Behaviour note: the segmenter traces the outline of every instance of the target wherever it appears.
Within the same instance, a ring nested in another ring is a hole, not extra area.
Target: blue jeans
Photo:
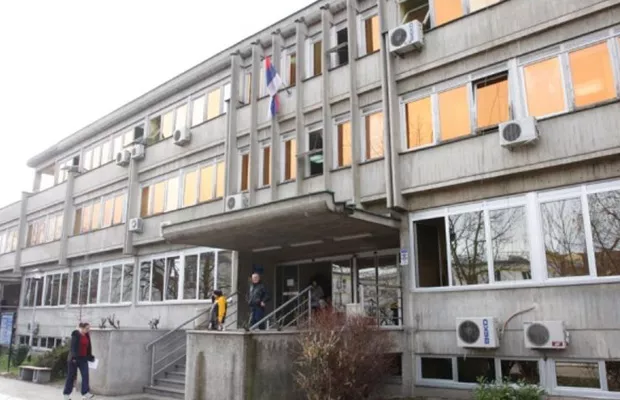
[[[262,319],[263,319],[265,315],[265,311],[263,307],[258,306],[254,306],[252,307],[251,308],[251,313],[250,326],[254,325]],[[258,326],[258,329],[262,330],[266,330],[266,326],[265,321]]]
[[[89,392],[89,368],[87,359],[84,357],[79,357],[74,361],[68,361],[68,372],[63,394],[70,395],[73,391],[74,382],[77,377],[78,369],[83,380],[82,381],[81,394],[84,395]]]

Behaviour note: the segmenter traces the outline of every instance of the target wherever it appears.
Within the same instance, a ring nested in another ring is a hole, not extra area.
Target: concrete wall
[[[145,386],[149,385],[150,377],[151,353],[146,351],[145,345],[161,336],[165,332],[148,330],[95,330],[90,331],[94,356],[100,361],[97,370],[90,370],[90,386],[93,393],[99,395],[112,396],[142,393]]]

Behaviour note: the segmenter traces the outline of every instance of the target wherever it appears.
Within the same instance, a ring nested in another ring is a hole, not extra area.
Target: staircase
[[[144,388],[144,392],[153,395],[160,396],[167,399],[185,399],[186,357],[187,336],[184,328],[194,322],[192,329],[205,329],[212,309],[208,307],[174,329],[164,334],[147,345],[145,350],[151,353],[150,384]],[[226,329],[236,329],[237,323],[238,297],[237,293],[232,293],[227,300],[228,306],[227,314]]]

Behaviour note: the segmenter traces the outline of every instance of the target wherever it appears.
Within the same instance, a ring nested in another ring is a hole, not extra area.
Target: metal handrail
[[[199,313],[193,317],[187,320],[172,330],[163,335],[156,339],[150,342],[146,346],[146,351],[147,351],[156,344],[180,330],[188,324],[196,320],[205,314],[209,313],[211,310],[211,308],[206,309],[206,310]],[[232,302],[233,297],[238,297],[238,292],[234,292],[228,297],[227,302]]]
[[[292,303],[296,301],[302,296],[307,294],[312,288],[312,286],[309,286],[300,292],[294,297],[290,299],[271,312],[265,316],[260,320],[253,325],[249,327],[249,331],[254,330],[261,325],[269,320],[285,307]],[[276,323],[278,320],[276,317]]]

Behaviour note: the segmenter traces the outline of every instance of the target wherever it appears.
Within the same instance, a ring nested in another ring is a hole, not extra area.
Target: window
[[[606,42],[595,45],[581,50],[574,51],[569,53],[569,62],[570,68],[576,107],[580,107],[589,105],[612,99],[616,96],[610,53]]]
[[[242,80],[239,87],[241,92],[240,93],[240,102],[244,104],[250,104],[251,100],[252,90],[251,85],[252,87],[252,74],[249,69],[240,75]]]
[[[52,307],[65,305],[68,291],[68,272],[50,272],[45,274],[39,279],[35,279],[27,275],[24,281],[24,296],[22,300],[23,307],[33,307],[36,302],[36,306],[45,306]]]
[[[218,116],[222,113],[221,102],[221,89],[219,88],[208,93],[207,98],[207,120],[213,119]]]
[[[434,1],[434,8],[435,26],[441,25],[451,21],[460,17],[464,15],[464,11],[462,5],[462,0],[441,0],[439,1]]]
[[[186,183],[184,195],[190,203],[187,203],[187,205],[195,204],[195,193],[198,193],[198,202],[201,203],[223,197],[224,193],[225,175],[225,165],[223,161],[219,161],[199,168],[195,171],[198,178],[198,187],[195,186],[195,175],[188,173],[186,176]]]
[[[68,169],[75,166],[75,167],[80,166],[80,157],[81,156],[77,155],[67,160],[62,161],[58,164],[58,168],[57,183],[60,184],[68,179]]]
[[[98,146],[93,149],[93,156],[92,169],[95,169],[101,166],[101,148],[102,147]]]
[[[191,206],[196,204],[198,198],[197,194],[198,178],[198,171],[194,170],[186,173],[184,179],[183,207]]]
[[[225,165],[223,161],[222,162],[218,162],[216,165],[216,197],[221,199],[224,195],[225,187]]]
[[[296,139],[291,138],[289,139],[285,139],[283,143],[283,151],[284,155],[283,160],[284,166],[283,173],[284,171],[283,181],[290,181],[296,179],[297,169],[297,146]]]
[[[166,182],[165,181],[154,184],[152,192],[153,192],[152,209],[151,214],[155,215],[156,214],[160,214],[164,212],[165,204],[165,200]]]
[[[179,177],[175,176],[163,181],[158,182],[142,188],[141,209],[141,216],[144,217],[160,214],[178,209],[179,201]]]
[[[292,53],[287,54],[286,59],[288,68],[286,69],[287,73],[287,82],[289,87],[293,87],[296,85],[297,67],[297,58],[296,53],[292,52]]]
[[[111,145],[113,144],[110,142],[112,141],[108,140],[102,144],[102,146],[101,165],[104,165],[112,161]]]
[[[376,256],[358,259],[357,278],[360,294],[360,299],[363,298],[363,305],[366,315],[369,317],[375,318],[380,326],[397,326],[401,325],[402,316],[401,313],[401,283],[400,281],[401,269],[395,254],[392,255]]]
[[[474,83],[474,96],[476,107],[476,116],[477,118],[476,127],[480,129],[497,126],[498,124],[509,120],[508,74],[503,73],[495,76],[488,77]]]
[[[348,30],[346,26],[342,27],[336,27],[332,28],[332,35],[331,41],[334,43],[332,48],[327,52],[330,53],[330,59],[331,67],[334,68],[339,66],[348,64],[349,60],[348,47]]]
[[[229,295],[231,290],[231,253],[209,249],[191,249],[183,252],[179,252],[161,256],[154,256],[141,261],[139,302],[151,302],[185,300],[209,300],[213,290],[217,288]]]
[[[537,361],[518,360],[501,360],[500,363],[502,378],[503,380],[514,383],[523,382],[529,384],[536,385],[540,385],[540,375],[538,363]]]
[[[203,202],[211,200],[214,198],[213,192],[214,182],[214,168],[213,164],[205,167],[200,170],[200,192],[199,201]]]
[[[427,19],[427,15],[429,14],[429,0],[399,0],[400,12],[401,16],[404,23],[407,23],[416,20],[423,23],[426,19],[425,29],[430,27],[430,19]]]
[[[132,262],[117,261],[109,263],[98,264],[81,268],[73,272],[72,277],[71,293],[70,298],[71,300],[70,305],[99,304],[112,304],[129,303],[132,301],[133,273],[134,266]]]
[[[352,165],[352,150],[351,125],[350,120],[342,123],[337,124],[337,167],[344,167]]]
[[[423,379],[444,380],[453,380],[452,362],[452,358],[437,358],[421,357],[421,376]]]
[[[620,210],[620,191],[616,190],[610,192],[600,193],[596,193],[588,195],[588,203],[590,215],[590,220],[595,258],[596,262],[597,276],[616,276],[620,275],[620,215],[618,211]]]
[[[457,359],[458,381],[466,383],[477,383],[481,378],[489,382],[492,382],[496,380],[495,367],[493,358],[459,357]]]
[[[565,362],[555,361],[555,368],[557,386],[584,388],[593,388],[600,389],[601,387],[599,373],[599,366],[597,362]]]
[[[124,223],[125,194],[113,194],[76,207],[74,223],[74,229],[73,234],[76,235]]]
[[[492,259],[494,268],[494,278],[496,282],[505,281],[515,281],[531,279],[530,261],[529,252],[529,244],[527,232],[527,219],[525,207],[516,207],[507,209],[493,210],[489,211],[489,222],[491,230]]]
[[[451,269],[454,285],[467,285],[488,283],[489,279],[486,249],[485,224],[483,212],[478,212],[466,213],[458,215],[452,215],[448,217],[450,241]]]
[[[381,36],[379,20],[378,14],[368,18],[363,21],[364,33],[363,38],[364,50],[361,54],[370,54],[379,51],[381,44]]]
[[[161,116],[161,135],[162,139],[170,138],[173,134],[174,128],[174,111],[170,111]]]
[[[540,384],[540,375],[538,361],[530,360],[508,360],[495,358],[447,356],[423,356],[418,358],[418,379],[422,384],[432,386],[445,386],[448,381],[452,387],[462,387],[467,388],[474,387],[480,379],[490,382],[496,382],[496,374],[501,373],[502,377],[510,382],[524,382],[530,384]]]
[[[310,127],[307,138],[307,150],[308,148],[306,165],[307,169],[307,176],[317,176],[323,174],[323,166],[324,162],[323,149],[323,130],[319,127]]]
[[[383,112],[379,111],[364,116],[364,132],[365,136],[364,147],[364,160],[370,160],[384,157]]]
[[[565,110],[565,94],[561,71],[560,61],[558,57],[529,65],[524,68],[525,89],[527,94],[528,109],[529,115],[537,117],[561,112]]]
[[[411,149],[432,144],[434,143],[433,128],[432,106],[430,97],[426,97],[421,99],[410,102],[405,105],[407,144],[407,148]]]
[[[16,226],[15,228],[11,228],[1,233],[0,234],[0,254],[9,253],[15,251],[17,247],[18,229]]]
[[[500,2],[501,0],[469,0],[469,12],[473,12],[484,8]]]
[[[229,103],[231,99],[231,85],[232,84],[228,83],[224,85],[224,90],[223,88],[224,93],[223,112],[226,113],[228,112]]]
[[[241,164],[240,173],[241,173],[240,180],[240,185],[239,190],[243,192],[249,190],[250,168],[250,158],[249,153],[245,153],[240,155],[241,160]]]
[[[204,115],[205,111],[205,97],[204,95],[198,98],[197,98],[192,101],[192,126],[200,125],[205,119]]]
[[[187,109],[188,105],[184,104],[176,109],[175,116],[175,130],[181,130],[185,128],[186,128],[187,122]],[[164,131],[164,134],[166,134],[166,131]]]
[[[178,208],[179,188],[179,177],[168,179],[167,183],[166,194],[166,199],[165,212],[176,210]]]
[[[92,157],[93,153],[92,149],[84,152],[83,163],[82,168],[85,170],[90,170],[92,167]]]
[[[271,150],[270,146],[263,145],[261,155],[261,164],[262,178],[261,186],[270,186],[271,168]]]
[[[467,86],[461,86],[438,94],[440,124],[441,138],[443,141],[453,139],[467,135],[471,133],[470,112],[467,90]]]
[[[308,54],[307,61],[307,71],[306,78],[314,77],[322,74],[322,41],[317,39],[308,39],[307,50]]]

